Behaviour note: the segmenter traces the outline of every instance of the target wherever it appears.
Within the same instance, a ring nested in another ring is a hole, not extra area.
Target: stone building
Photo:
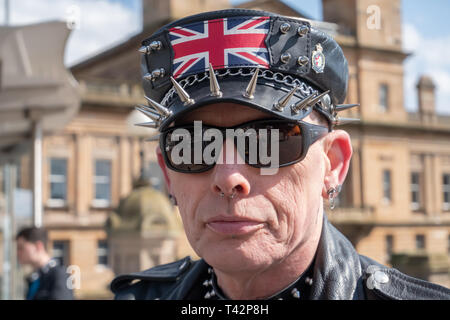
[[[431,78],[423,76],[418,82],[419,111],[411,113],[405,110],[403,98],[403,62],[409,56],[402,49],[400,0],[323,0],[323,22],[312,22],[318,27],[330,32],[341,45],[349,62],[350,76],[347,103],[361,103],[361,107],[349,110],[347,115],[360,118],[362,122],[345,127],[352,137],[354,154],[349,173],[340,196],[338,208],[327,213],[331,221],[348,236],[359,252],[386,264],[392,263],[404,269],[410,268],[415,256],[420,255],[427,272],[419,273],[423,277],[449,286],[448,262],[450,249],[450,133],[450,117],[435,114],[435,86]],[[165,262],[168,256],[153,254],[165,250],[155,250],[127,266],[122,265],[108,248],[106,224],[108,217],[114,221],[121,200],[151,191],[133,191],[133,183],[144,173],[152,176],[151,183],[155,189],[165,192],[161,175],[154,156],[155,142],[145,141],[152,133],[150,129],[135,128],[131,124],[141,121],[132,106],[145,102],[141,86],[140,54],[137,50],[142,40],[164,23],[187,14],[229,7],[229,1],[191,1],[173,0],[167,1],[143,0],[143,31],[123,43],[76,65],[71,70],[80,84],[82,104],[79,113],[62,131],[44,137],[44,225],[50,229],[50,245],[54,255],[67,264],[75,264],[81,267],[81,289],[76,291],[78,297],[109,297],[107,287],[113,276],[113,270],[124,272],[131,268],[141,269]],[[256,0],[240,4],[239,7],[267,10],[293,16],[308,17],[278,0]],[[24,158],[21,165],[22,186],[27,188],[28,159]],[[186,241],[182,250],[171,250],[174,259],[191,251]],[[430,266],[439,259],[439,272]],[[147,213],[140,211],[137,215],[144,219]],[[166,241],[167,249],[174,244]],[[180,226],[173,222],[174,231]],[[433,272],[440,274],[433,278]]]

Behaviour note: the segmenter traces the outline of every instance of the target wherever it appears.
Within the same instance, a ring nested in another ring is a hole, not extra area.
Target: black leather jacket
[[[48,264],[33,273],[26,279],[28,286],[26,297],[33,300],[73,300],[73,292],[67,285],[68,275],[64,266],[59,265],[52,259]],[[30,287],[32,282],[36,281],[37,280],[40,282],[37,289],[34,293],[30,295]]]
[[[313,267],[313,280],[309,293],[309,299],[352,300],[380,299],[385,300],[441,299],[450,300],[450,289],[408,276],[395,269],[384,266],[367,257],[358,254],[348,239],[329,223],[325,215],[321,237],[316,254]],[[118,276],[111,282],[111,289],[115,295],[115,299],[124,300],[144,299],[185,300],[193,286],[201,286],[204,280],[201,276],[207,273],[208,266],[204,260],[192,261],[189,256],[179,261],[159,266],[140,272]]]

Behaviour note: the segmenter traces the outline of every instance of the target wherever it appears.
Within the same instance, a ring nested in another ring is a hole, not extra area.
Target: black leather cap
[[[164,114],[154,108],[162,115],[155,126],[162,130],[178,117],[203,105],[221,102],[232,102],[263,110],[281,118],[301,120],[314,109],[323,114],[332,125],[336,118],[336,105],[343,102],[346,96],[348,77],[348,65],[341,48],[333,38],[323,32],[312,27],[308,21],[279,15],[270,12],[240,9],[229,9],[193,15],[176,21],[163,27],[142,42],[142,65],[144,91],[153,108],[155,102],[170,110]],[[211,62],[222,95],[211,95],[209,68]],[[316,96],[326,91],[328,93],[308,108],[294,109],[294,105],[298,105],[308,97]],[[256,69],[260,68],[252,99],[245,95],[245,91]],[[186,103],[174,86],[172,76],[191,99]],[[291,92],[285,107],[277,108],[278,103]]]

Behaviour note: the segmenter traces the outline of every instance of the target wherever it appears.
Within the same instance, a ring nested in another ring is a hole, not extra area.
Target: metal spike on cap
[[[191,99],[189,95],[176,80],[172,77],[170,77],[170,78],[175,89],[180,99],[183,103],[186,106],[194,104],[196,102],[192,99]]]
[[[161,115],[157,113],[152,110],[147,106],[141,105],[139,105],[135,107],[135,108],[146,116],[148,117],[152,120],[157,122],[161,120]]]
[[[336,105],[335,107],[335,111],[337,112],[349,109],[354,107],[358,107],[361,105],[359,104],[343,104],[339,105]]]
[[[298,114],[302,109],[307,107],[308,106],[310,101],[314,98],[316,93],[314,93],[306,97],[300,101],[291,106],[291,110],[296,114]]]
[[[145,99],[147,100],[151,107],[152,107],[160,114],[165,117],[167,117],[171,115],[172,113],[169,109],[163,106],[155,101],[144,95]]]
[[[341,125],[353,123],[361,121],[359,120],[361,119],[353,118],[347,118],[335,117],[335,120],[333,122],[334,125]]]
[[[275,108],[279,111],[283,111],[283,110],[286,106],[291,98],[299,87],[297,84],[293,89],[281,98],[280,98],[278,102],[274,104],[274,108]]]
[[[147,46],[141,46],[139,49],[140,54],[141,53],[146,54],[149,52],[149,47]]]
[[[222,92],[220,91],[220,87],[213,68],[212,64],[210,62],[209,66],[210,82],[210,91],[211,91],[210,95],[216,97],[222,97]]]
[[[254,99],[254,95],[256,87],[258,75],[259,73],[259,68],[256,68],[252,77],[243,95],[246,98],[250,99]]]
[[[157,122],[147,122],[143,123],[139,123],[134,125],[137,126],[149,128],[157,128],[159,127],[159,123]]]
[[[330,92],[330,90],[328,90],[320,94],[315,97],[310,101],[309,101],[308,105],[313,106],[318,102],[321,101],[319,100]]]

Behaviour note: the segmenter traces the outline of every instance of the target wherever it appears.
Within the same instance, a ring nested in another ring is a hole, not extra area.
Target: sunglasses
[[[273,167],[273,163],[268,163],[268,158],[277,157],[276,168],[292,165],[304,159],[310,146],[329,132],[329,128],[300,121],[273,119],[265,119],[247,122],[233,127],[221,127],[206,125],[198,121],[191,124],[171,127],[162,131],[160,137],[160,148],[167,167],[177,172],[186,173],[200,173],[212,169],[219,160],[220,150],[225,140],[230,137],[230,132],[234,134],[231,137],[239,154],[246,164],[256,168]],[[220,148],[213,148],[213,143]],[[205,158],[205,154],[210,155]]]

